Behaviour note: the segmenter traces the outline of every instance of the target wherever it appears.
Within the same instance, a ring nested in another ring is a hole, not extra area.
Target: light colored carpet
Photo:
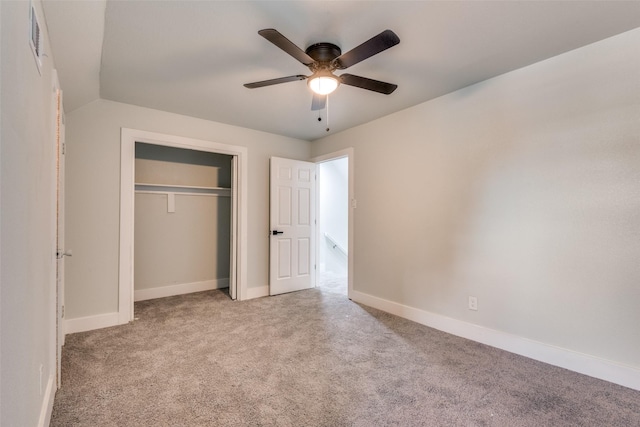
[[[318,274],[318,286],[322,292],[331,292],[341,294],[347,297],[348,279],[346,276],[329,271]]]
[[[343,294],[316,289],[234,303],[220,290],[136,303],[137,321],[123,326],[69,335],[63,353],[63,387],[56,395],[51,426],[492,426],[640,426],[640,392],[618,386],[462,339],[349,301]]]

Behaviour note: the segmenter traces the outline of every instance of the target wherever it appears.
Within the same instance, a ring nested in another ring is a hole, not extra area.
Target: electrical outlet
[[[468,301],[468,306],[470,310],[472,310],[477,311],[478,309],[477,297],[471,296],[469,296]]]

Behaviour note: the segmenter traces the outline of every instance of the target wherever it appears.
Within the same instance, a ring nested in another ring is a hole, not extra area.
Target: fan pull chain
[[[326,98],[326,124],[327,122],[326,132],[328,132],[330,131],[329,122],[329,95],[327,95]]]

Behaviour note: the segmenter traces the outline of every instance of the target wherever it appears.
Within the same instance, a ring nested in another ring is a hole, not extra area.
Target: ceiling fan
[[[304,51],[297,46],[275,29],[264,29],[257,32],[263,37],[309,68],[313,72],[310,76],[296,75],[244,84],[244,86],[251,89],[283,83],[306,79],[308,85],[314,93],[312,104],[312,110],[320,110],[325,107],[327,95],[331,93],[341,84],[352,86],[388,95],[396,89],[397,85],[346,73],[339,76],[334,74],[334,70],[343,70],[398,44],[401,40],[392,30],[386,30],[342,55],[341,49],[335,44],[324,42],[313,44]]]

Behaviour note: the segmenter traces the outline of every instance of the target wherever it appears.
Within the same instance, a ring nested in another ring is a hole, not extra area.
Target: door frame
[[[354,148],[351,147],[319,156],[314,157],[310,160],[317,164],[346,157],[348,160],[348,246],[347,254],[348,262],[347,268],[348,280],[348,286],[347,295],[350,300],[353,293],[354,277],[354,210],[357,204],[355,196],[355,179],[354,181],[355,171]],[[319,253],[321,239],[318,235],[320,227],[316,227],[316,254]],[[319,198],[319,190],[316,193],[316,218],[319,218],[320,203]],[[318,274],[316,274],[316,280],[315,287],[317,283]]]
[[[119,279],[118,324],[126,324],[134,319],[134,245],[135,149],[135,142],[230,155],[237,159],[237,181],[231,184],[236,187],[237,201],[237,209],[235,213],[235,222],[237,229],[231,231],[231,238],[235,243],[236,252],[235,261],[234,275],[230,273],[230,278],[235,277],[236,294],[239,301],[247,298],[247,225],[248,149],[244,147],[178,136],[125,128],[121,128],[121,135],[120,215]],[[230,279],[230,286],[234,285]]]

